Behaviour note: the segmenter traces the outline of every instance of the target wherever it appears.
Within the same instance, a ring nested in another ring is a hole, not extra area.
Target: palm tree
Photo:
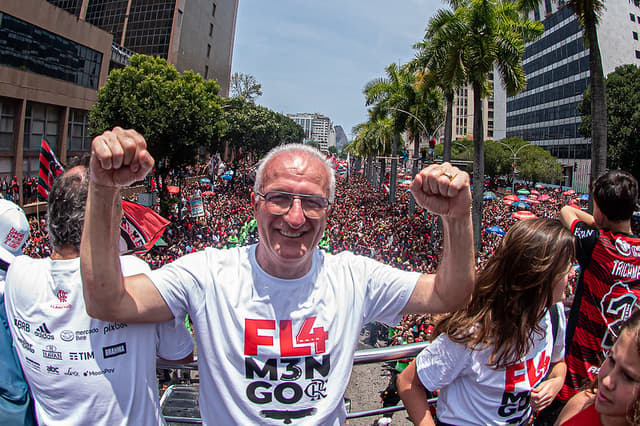
[[[444,140],[443,161],[451,161],[452,132],[453,128],[453,105],[455,90],[466,82],[466,71],[463,65],[461,54],[464,50],[463,39],[455,31],[457,25],[455,21],[456,17],[452,11],[441,8],[429,21],[424,40],[415,44],[414,48],[418,50],[415,57],[410,63],[410,69],[421,70],[425,79],[435,84],[441,89],[446,101],[446,110],[444,128]]]
[[[404,111],[408,111],[414,103],[417,95],[414,88],[415,76],[406,69],[393,63],[385,68],[386,77],[373,80],[366,84],[363,91],[366,98],[366,105],[371,107],[372,116],[377,119],[391,117],[394,131],[393,138],[391,170],[389,189],[389,203],[394,202],[397,176],[397,160],[400,135],[406,128],[406,124],[409,117]]]
[[[484,157],[482,99],[491,93],[488,77],[494,70],[501,76],[508,95],[513,96],[526,86],[525,75],[521,60],[525,50],[525,43],[539,37],[543,32],[543,24],[521,17],[519,8],[512,1],[492,0],[448,0],[453,9],[452,14],[443,25],[439,32],[461,40],[455,44],[461,49],[456,55],[465,70],[466,79],[472,87],[473,95],[473,129],[474,151],[473,178],[473,215],[475,248],[480,249],[481,235],[484,180]]]
[[[370,112],[369,121],[357,125],[353,127],[352,132],[356,135],[349,149],[350,152],[359,157],[366,158],[365,174],[370,182],[372,182],[373,160],[377,155],[381,155],[380,164],[380,173],[377,187],[381,188],[384,182],[384,173],[386,169],[386,165],[385,156],[390,155],[392,150],[393,130],[393,124],[390,118],[375,119]]]
[[[584,31],[585,43],[589,49],[590,74],[591,112],[592,121],[591,126],[591,180],[595,179],[605,172],[607,165],[607,113],[605,79],[597,34],[597,28],[601,14],[605,8],[605,0],[566,0],[565,5],[572,9]],[[539,0],[519,0],[519,7],[524,11],[530,11],[538,7]]]

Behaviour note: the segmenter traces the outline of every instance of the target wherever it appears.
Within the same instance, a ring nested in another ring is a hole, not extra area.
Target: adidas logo
[[[46,324],[47,323],[43,323],[35,330],[34,335],[43,339],[52,340],[54,340],[54,337],[48,328]]]

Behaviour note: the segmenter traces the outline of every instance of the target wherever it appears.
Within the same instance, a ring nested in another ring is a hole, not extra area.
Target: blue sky
[[[335,125],[341,125],[349,138],[353,126],[368,119],[362,90],[366,82],[385,75],[384,68],[392,62],[406,63],[415,53],[412,45],[422,39],[429,19],[437,9],[446,7],[438,0],[239,0],[232,68],[232,72],[252,74],[262,86],[263,94],[256,102],[281,113],[309,112],[323,114],[330,117]]]

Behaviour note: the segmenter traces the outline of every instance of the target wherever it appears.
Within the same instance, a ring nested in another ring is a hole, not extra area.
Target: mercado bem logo
[[[60,337],[63,341],[68,342],[72,341],[74,338],[74,332],[70,330],[64,330],[60,333]]]

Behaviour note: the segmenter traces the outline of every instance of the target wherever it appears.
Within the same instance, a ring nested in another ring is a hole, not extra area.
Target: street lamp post
[[[498,141],[494,141],[494,142],[504,146],[510,150],[513,155],[512,172],[512,193],[515,193],[515,181],[516,161],[518,152],[523,148],[527,146],[532,146],[535,144],[527,143],[526,143],[520,146],[515,150],[510,146],[505,143]]]

